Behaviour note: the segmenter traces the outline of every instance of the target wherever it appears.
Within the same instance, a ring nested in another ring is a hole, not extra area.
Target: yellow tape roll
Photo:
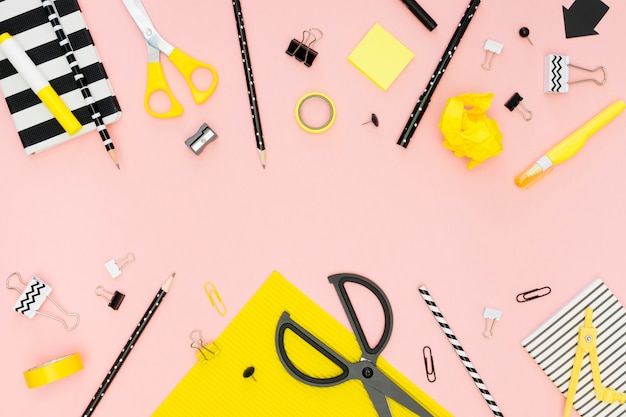
[[[326,131],[334,122],[336,114],[336,110],[333,101],[326,95],[319,92],[311,92],[300,98],[296,106],[295,113],[296,120],[301,128],[310,133],[320,133]],[[322,99],[329,107],[329,119],[320,126],[310,126],[303,121],[301,114],[302,107],[305,102],[314,98]]]
[[[28,388],[35,388],[57,381],[73,374],[83,369],[83,364],[80,355],[77,353],[73,353],[44,363],[36,366],[24,372],[24,376]]]

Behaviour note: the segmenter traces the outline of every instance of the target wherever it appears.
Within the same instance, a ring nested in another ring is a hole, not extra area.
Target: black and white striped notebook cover
[[[15,38],[84,127],[73,137],[67,134],[45,106],[31,90],[2,53],[0,51],[0,86],[26,154],[37,153],[95,130],[96,126],[91,117],[87,106],[70,68],[40,0],[0,0],[0,33],[8,32]],[[111,124],[121,118],[121,109],[96,49],[79,6],[76,0],[54,0],[61,24],[71,43],[77,60],[89,84],[89,88],[94,98],[106,124]]]
[[[602,280],[597,278],[542,325],[522,341],[522,346],[531,356],[565,397],[567,392],[577,345],[578,329],[583,324],[586,307],[593,307],[593,325],[598,330],[597,347],[602,385],[626,393],[626,310]],[[626,404],[600,402],[595,398],[589,355],[585,355],[576,392],[574,407],[582,417],[611,417],[626,416]]]

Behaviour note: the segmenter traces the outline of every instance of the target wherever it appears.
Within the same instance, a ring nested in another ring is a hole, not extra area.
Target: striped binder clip
[[[599,66],[593,69],[589,69],[570,63],[570,56],[549,54],[544,59],[544,93],[567,93],[569,90],[569,85],[572,84],[590,81],[598,85],[602,85],[606,83],[607,79],[607,72],[604,66]],[[603,78],[600,80],[593,78],[589,78],[573,81],[570,80],[570,72],[569,67],[577,68],[584,71],[593,73],[599,71],[603,72]]]
[[[67,313],[50,295],[53,288],[36,275],[27,283],[22,280],[21,276],[18,272],[14,272],[7,277],[6,284],[6,288],[17,291],[21,295],[13,307],[15,311],[24,315],[30,319],[32,319],[38,314],[58,321],[63,325],[66,330],[70,331],[76,328],[80,321],[79,315],[75,313]],[[45,313],[39,311],[46,299],[48,299],[66,316],[75,318],[75,324],[72,326],[68,326],[67,322],[61,318]],[[15,276],[24,287],[23,291],[9,283],[14,275]]]

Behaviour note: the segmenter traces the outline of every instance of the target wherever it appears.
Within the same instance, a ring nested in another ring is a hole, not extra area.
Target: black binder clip
[[[517,92],[503,105],[512,112],[514,110],[522,116],[525,121],[529,121],[533,118],[533,112],[527,109],[522,102],[523,98]]]
[[[114,310],[118,310],[121,304],[125,297],[125,294],[119,293],[121,292],[116,291],[112,293],[106,290],[102,286],[98,286],[95,291],[96,295],[100,296],[109,302],[108,306]],[[110,295],[108,296],[104,294]]]
[[[294,57],[299,61],[304,63],[308,67],[310,67],[318,54],[313,48],[314,43],[319,40],[322,39],[323,35],[322,31],[316,28],[310,28],[310,29],[303,31],[302,40],[300,41],[292,39],[286,51],[287,54]],[[319,37],[315,35],[318,33]]]

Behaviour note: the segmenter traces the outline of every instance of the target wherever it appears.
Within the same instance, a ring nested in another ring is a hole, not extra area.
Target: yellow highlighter
[[[565,139],[548,151],[526,170],[515,178],[516,185],[522,188],[529,188],[551,171],[554,165],[561,163],[569,159],[579,151],[590,137],[621,113],[626,107],[626,103],[618,99]]]
[[[0,36],[0,49],[27,84],[46,106],[68,134],[73,135],[83,128],[81,124],[62,100],[16,40],[8,33],[2,33]]]

